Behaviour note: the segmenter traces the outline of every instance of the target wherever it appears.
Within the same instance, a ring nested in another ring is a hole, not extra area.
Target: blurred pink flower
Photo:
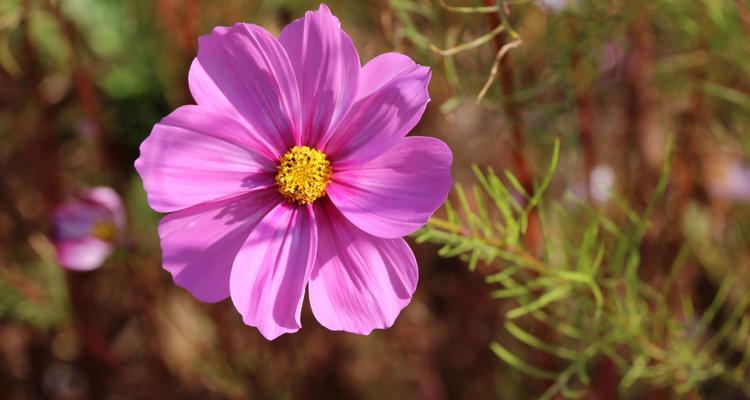
[[[589,183],[591,192],[592,199],[597,203],[601,203],[602,204],[608,202],[612,196],[615,184],[615,174],[613,169],[607,165],[597,165],[591,172]]]
[[[451,186],[452,153],[442,141],[430,137],[404,137],[419,122],[428,102],[429,69],[396,52],[380,55],[363,66],[351,39],[325,5],[286,26],[278,39],[259,26],[239,23],[231,27],[218,27],[199,40],[199,50],[189,72],[189,87],[197,105],[182,106],[158,123],[141,146],[141,155],[134,165],[142,177],[151,208],[168,214],[159,225],[164,268],[171,273],[176,283],[204,302],[217,302],[230,297],[246,324],[256,327],[268,340],[300,329],[300,314],[306,287],[314,316],[326,328],[363,334],[392,325],[415,291],[418,275],[415,257],[402,237],[420,228],[444,201]]]
[[[541,7],[556,12],[560,12],[572,3],[574,3],[574,0],[539,0],[538,3]]]
[[[714,165],[723,165],[716,177],[710,180],[708,186],[711,193],[716,197],[734,201],[750,201],[750,168],[745,165],[739,160],[733,160],[724,164],[720,163]]]
[[[53,215],[53,230],[52,239],[56,249],[58,263],[67,269],[79,271],[88,271],[98,268],[112,252],[115,243],[121,234],[125,224],[125,217],[121,200],[115,191],[107,187],[97,187],[79,193],[76,197],[62,204],[55,209]]]
[[[600,49],[599,62],[599,66],[600,72],[605,79],[613,80],[615,81],[620,80],[624,72],[625,51],[621,45],[614,41],[606,41]]]
[[[594,167],[589,175],[588,189],[591,193],[591,199],[594,203],[601,204],[607,203],[611,198],[615,188],[616,178],[614,171],[609,165],[601,164]],[[582,200],[587,198],[587,187],[585,182],[578,181],[573,183],[567,191],[574,197]]]

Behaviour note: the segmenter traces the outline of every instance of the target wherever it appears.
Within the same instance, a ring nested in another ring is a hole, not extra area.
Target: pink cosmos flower
[[[540,0],[538,4],[543,8],[545,8],[555,12],[560,12],[566,8],[566,7],[575,2],[574,0]]]
[[[285,27],[278,39],[259,26],[244,24],[217,28],[199,40],[199,50],[189,72],[189,87],[197,105],[182,106],[158,123],[141,146],[141,155],[134,165],[142,177],[151,208],[168,214],[159,225],[164,268],[171,273],[176,283],[204,302],[217,302],[229,297],[247,325],[255,326],[268,340],[299,329],[302,304],[306,289],[315,318],[327,328],[368,335],[373,329],[389,327],[409,301],[417,285],[418,271],[414,255],[402,237],[420,228],[444,201],[451,186],[451,152],[443,142],[429,137],[404,137],[417,124],[428,102],[429,69],[398,53],[384,53],[362,66],[353,43],[325,4]]]
[[[746,202],[750,200],[750,167],[746,166],[741,160],[735,159],[730,161],[715,163],[712,168],[716,171],[715,177],[709,180],[708,187],[710,193],[719,198],[732,201],[742,202]]]
[[[52,218],[53,227],[52,240],[56,249],[58,263],[67,269],[79,271],[88,271],[98,268],[112,252],[114,245],[124,229],[125,223],[125,216],[121,200],[115,191],[107,187],[97,187],[79,193],[76,197],[60,205],[54,210]]]

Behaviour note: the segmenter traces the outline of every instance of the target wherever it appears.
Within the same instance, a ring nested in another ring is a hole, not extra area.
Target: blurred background
[[[325,330],[304,305],[301,331],[268,343],[254,328],[245,326],[229,301],[204,305],[174,284],[162,267],[156,226],[161,216],[151,211],[133,165],[140,144],[156,122],[180,105],[192,102],[187,85],[188,66],[196,53],[197,38],[217,26],[242,21],[258,24],[275,33],[319,3],[299,0],[0,0],[0,399],[340,398],[533,399],[547,393],[556,377],[530,373],[489,349],[495,341],[537,368],[562,371],[561,363],[542,354],[545,347],[508,334],[502,323],[514,299],[493,299],[493,287],[484,281],[489,273],[504,270],[503,261],[482,263],[472,272],[461,258],[439,258],[436,244],[411,242],[420,264],[420,281],[413,300],[391,328],[366,337]],[[432,68],[431,103],[414,134],[439,137],[455,152],[454,177],[458,183],[475,184],[471,165],[512,171],[518,192],[533,192],[545,175],[557,139],[560,144],[559,164],[545,195],[546,211],[531,215],[523,241],[527,250],[545,260],[568,259],[545,246],[577,237],[592,217],[622,227],[636,215],[649,215],[644,234],[628,244],[636,250],[637,279],[658,294],[667,280],[681,295],[662,299],[668,321],[652,330],[681,328],[675,338],[641,344],[657,348],[646,359],[618,346],[583,363],[585,388],[547,394],[552,398],[750,398],[747,298],[750,282],[750,0],[450,0],[332,0],[328,3],[356,44],[363,63],[384,51],[399,51]],[[73,273],[59,267],[54,248],[60,230],[51,223],[56,208],[93,186],[110,186],[121,196],[127,218],[122,237],[99,270]],[[710,369],[691,370],[693,350],[681,347],[681,365],[670,367],[673,344],[692,337],[713,338]],[[529,328],[536,338],[555,343],[556,332],[537,324]],[[602,271],[619,248],[602,247]],[[578,209],[571,218],[556,217],[573,203]],[[604,229],[593,236],[606,242]]]

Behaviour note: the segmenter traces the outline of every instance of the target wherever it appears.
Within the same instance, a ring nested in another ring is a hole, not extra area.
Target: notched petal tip
[[[245,325],[250,326],[256,328],[261,335],[268,341],[273,341],[284,335],[298,332],[301,328],[301,324],[295,328],[265,328],[262,326],[258,326],[258,324],[244,317],[243,316],[242,320]]]
[[[340,28],[340,23],[339,19],[335,16],[327,5],[322,2],[317,10],[309,10],[305,12],[305,18],[312,17],[317,16],[315,15],[320,15],[334,19]]]
[[[417,64],[409,57],[399,53],[389,52],[373,58],[362,68],[355,102],[341,124],[326,145],[325,150],[340,167],[365,163],[385,153],[414,128],[421,118],[430,100],[428,88],[431,77],[429,68]]]
[[[360,59],[353,41],[341,27],[341,23],[324,4],[316,11],[307,11],[305,16],[290,23],[281,32],[279,38],[289,57],[296,76],[301,98],[301,143],[320,148],[328,139],[336,127],[349,111],[356,95],[361,67]]]
[[[299,105],[299,92],[289,56],[277,38],[262,27],[253,24],[239,23],[229,27],[217,27],[211,33],[200,37],[197,58],[211,84],[205,86],[215,92],[220,92],[221,102],[215,102],[224,108],[229,104],[251,129],[264,137],[263,141],[276,154],[282,154],[284,150],[298,141],[300,112]]]
[[[386,329],[393,325],[403,309],[410,303],[417,286],[418,270],[414,254],[403,239],[381,239],[365,233],[352,224],[330,203],[323,203],[315,210],[319,220],[319,253],[309,286],[309,298],[313,313],[319,323],[331,330],[367,335],[376,329]]]
[[[237,22],[229,26],[215,26],[209,34],[203,35],[199,37],[199,40],[207,38],[213,35],[223,36],[230,32],[240,29],[246,26],[257,26],[255,25],[241,22]]]
[[[314,216],[308,207],[294,207],[284,202],[272,210],[253,231],[244,243],[233,264],[230,279],[230,292],[232,301],[237,311],[242,315],[244,324],[256,327],[266,339],[272,340],[285,333],[295,332],[301,328],[300,317],[304,296],[317,249],[317,233]]]

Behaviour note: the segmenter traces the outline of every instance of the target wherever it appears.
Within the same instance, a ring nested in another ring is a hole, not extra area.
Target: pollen
[[[317,199],[326,195],[325,189],[330,180],[330,176],[332,172],[331,166],[324,153],[307,146],[294,146],[280,158],[275,179],[279,193],[288,199],[301,205],[313,203]]]
[[[99,221],[94,223],[91,229],[91,234],[92,236],[101,240],[109,242],[113,242],[116,238],[117,234],[117,227],[112,222],[108,221]]]

